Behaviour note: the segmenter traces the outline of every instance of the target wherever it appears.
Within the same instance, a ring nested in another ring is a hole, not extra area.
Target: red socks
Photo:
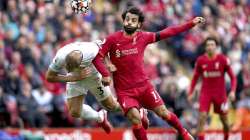
[[[139,124],[137,125],[133,125],[132,127],[134,135],[135,136],[137,140],[148,140],[147,137],[147,135],[145,134],[147,134],[145,130],[142,125],[143,124]]]
[[[229,136],[229,132],[224,132],[224,140],[228,140]]]
[[[204,133],[200,133],[199,135],[198,133],[198,140],[204,140]]]
[[[164,119],[163,117],[163,119],[178,131],[181,135],[185,133],[186,130],[185,130],[179,120],[176,115],[170,112],[169,113]]]

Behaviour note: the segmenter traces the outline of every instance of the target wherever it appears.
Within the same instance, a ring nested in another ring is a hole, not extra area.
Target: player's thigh
[[[126,91],[121,91],[117,92],[117,95],[118,101],[125,115],[127,115],[128,111],[132,108],[134,108],[139,109],[141,106],[138,99],[134,96],[130,96],[132,95],[129,93],[128,95],[127,92],[132,92],[133,91],[128,91],[124,90]],[[134,95],[136,95],[135,93]]]
[[[115,98],[114,99],[113,95],[110,94],[108,97],[103,100],[100,101],[101,105],[103,106],[110,111],[116,111],[117,108],[118,110],[119,106],[119,105]]]
[[[153,110],[157,107],[159,107],[163,105],[164,105],[164,103],[161,97],[157,91],[150,85],[147,85],[147,86],[146,90],[142,91],[140,94],[139,100],[143,107],[148,109]]]
[[[91,93],[99,102],[104,100],[110,96],[111,95],[112,95],[110,88],[108,86],[104,87],[101,81],[101,77],[102,78],[100,74],[98,73],[89,78],[85,81],[85,86],[89,88],[88,89]]]
[[[98,102],[103,102],[101,101],[108,99],[106,98],[111,98],[112,96],[112,94],[110,88],[108,86],[104,87],[101,83],[92,82],[91,87],[88,88],[92,95],[96,98]]]
[[[134,107],[133,107],[131,108],[127,111],[127,112],[126,116],[132,124],[140,124],[141,123],[141,119],[140,114],[138,108]]]
[[[87,90],[88,89],[84,88],[83,84],[84,86],[84,81],[79,81],[77,82],[73,82],[67,83],[66,88],[66,97],[67,99],[79,96],[86,96],[87,92]]]
[[[214,108],[214,112],[222,115],[226,115],[229,109],[229,106],[226,95],[222,95],[218,97],[214,97],[213,100]]]
[[[211,95],[210,95],[206,93],[201,93],[199,99],[199,112],[209,112],[210,106],[212,103]]]
[[[86,97],[87,91],[87,90],[82,87],[81,88],[81,84],[80,82],[77,82],[73,83],[68,83],[66,87],[66,92],[67,104],[69,111],[74,112],[79,112],[81,109],[84,99],[85,95]]]
[[[70,112],[73,113],[74,112],[75,113],[79,113],[81,110],[84,99],[84,95],[79,95],[81,96],[78,96],[70,98],[67,99],[67,105]]]

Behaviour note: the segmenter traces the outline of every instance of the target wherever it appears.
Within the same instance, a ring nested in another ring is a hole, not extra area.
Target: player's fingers
[[[81,76],[84,76],[82,77],[90,75],[92,73],[92,69],[88,67],[86,68],[84,68],[81,72]]]

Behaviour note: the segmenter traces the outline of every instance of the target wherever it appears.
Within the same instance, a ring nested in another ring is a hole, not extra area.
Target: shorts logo
[[[122,105],[125,109],[126,106],[125,101],[124,103],[123,101]]]

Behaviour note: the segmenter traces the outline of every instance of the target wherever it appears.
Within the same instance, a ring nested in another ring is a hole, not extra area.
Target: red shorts
[[[148,81],[147,83],[142,86],[134,88],[123,90],[116,89],[116,90],[118,101],[122,108],[125,114],[129,111],[128,110],[134,107],[139,109],[140,108],[142,107],[151,110],[158,106],[163,105],[164,105],[164,103],[157,91],[154,88]]]
[[[200,107],[199,110],[201,112],[209,112],[210,106],[212,103],[214,106],[214,112],[220,114],[225,114],[227,113],[229,108],[227,100],[227,98],[226,94],[220,95],[222,94],[211,94],[201,93],[199,100]]]

